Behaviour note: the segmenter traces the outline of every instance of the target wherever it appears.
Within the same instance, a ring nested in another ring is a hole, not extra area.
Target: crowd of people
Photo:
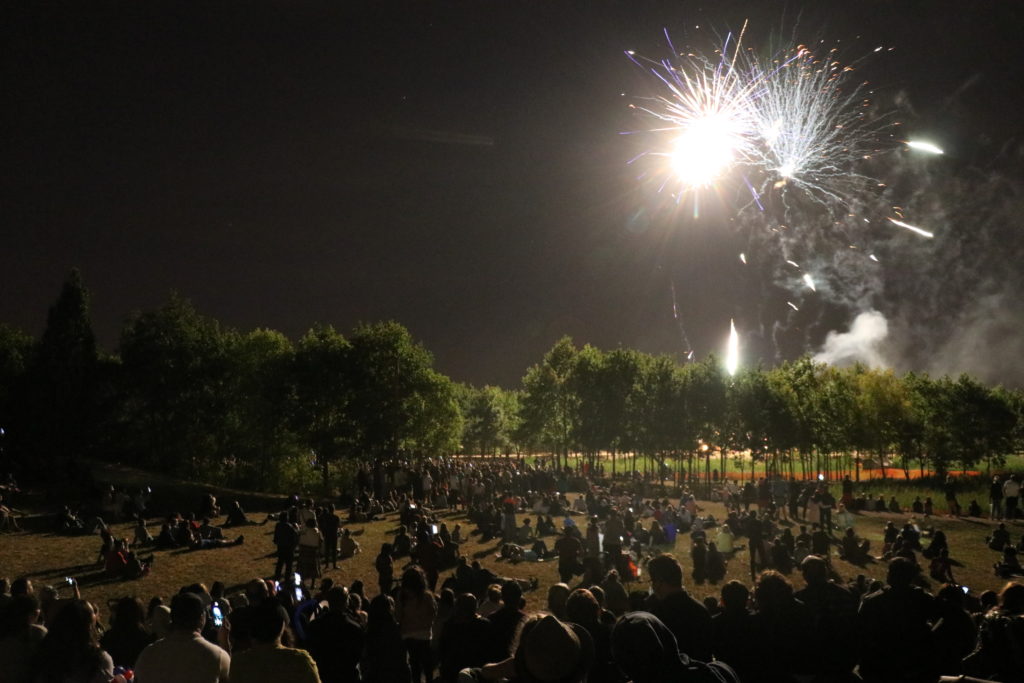
[[[143,547],[205,549],[245,542],[224,538],[224,529],[273,523],[274,570],[231,592],[222,583],[185,585],[169,600],[125,598],[111,603],[108,625],[72,580],[63,588],[35,587],[29,579],[0,580],[0,680],[25,683],[285,681],[446,683],[488,681],[634,683],[769,681],[937,681],[940,675],[970,675],[997,681],[1024,680],[1024,584],[1011,581],[999,591],[976,594],[955,583],[949,544],[942,530],[922,529],[914,519],[886,524],[878,554],[853,530],[857,497],[846,481],[838,501],[824,483],[766,479],[740,486],[724,481],[714,493],[727,512],[716,520],[684,486],[677,497],[649,496],[630,479],[587,481],[583,495],[565,495],[567,480],[581,473],[503,463],[441,461],[362,470],[344,522],[337,507],[293,496],[283,510],[254,523],[235,501],[222,511],[213,496],[204,497],[196,512],[166,514],[157,537],[149,535],[138,501],[123,501],[136,521],[135,540],[116,539],[100,516],[82,521],[67,508],[56,515],[61,533],[98,533],[105,571],[124,577],[145,575],[154,557],[140,557]],[[352,525],[377,519],[392,523],[393,535],[375,557],[376,585],[362,577],[342,586],[322,573],[363,551]],[[506,563],[556,560],[560,582],[547,587],[543,610],[527,614],[525,594],[540,588],[536,579],[511,578],[493,570]],[[886,562],[886,581],[870,581],[863,573],[843,582],[831,564],[836,556],[853,563]],[[460,551],[470,537],[496,545],[498,556],[490,567]],[[727,562],[746,552],[752,580],[725,582]],[[987,541],[992,550],[1017,558],[1004,522]],[[713,595],[698,601],[685,585],[720,584]],[[687,567],[671,552],[684,537],[690,549]],[[1013,566],[996,564],[996,573],[1012,578]]]

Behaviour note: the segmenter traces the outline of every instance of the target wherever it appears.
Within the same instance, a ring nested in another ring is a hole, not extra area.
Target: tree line
[[[516,389],[458,384],[434,368],[431,354],[396,321],[359,325],[346,336],[329,326],[315,326],[295,342],[275,330],[237,331],[199,313],[187,300],[173,293],[162,307],[129,315],[113,353],[100,352],[90,325],[88,291],[74,270],[50,310],[40,339],[0,324],[0,467],[30,476],[51,476],[76,457],[104,458],[150,468],[172,475],[268,491],[319,482],[326,488],[357,464],[395,457],[418,458],[457,453],[493,455],[551,454],[564,466],[573,457],[625,472],[657,467],[692,475],[738,467],[792,474],[878,467],[921,468],[941,474],[953,468],[996,467],[1020,447],[1024,394],[982,385],[968,376],[933,378],[911,372],[903,376],[859,366],[838,369],[804,358],[769,369],[744,368],[731,378],[715,356],[688,364],[628,349],[601,350],[562,338],[526,374]]]

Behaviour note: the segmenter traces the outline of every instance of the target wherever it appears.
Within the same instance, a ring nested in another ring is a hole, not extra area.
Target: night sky
[[[644,126],[626,105],[655,85],[622,55],[627,48],[658,59],[667,55],[664,27],[678,45],[713,48],[715,36],[749,23],[750,44],[765,43],[769,34],[840,40],[855,58],[880,45],[897,48],[860,67],[880,95],[913,112],[912,128],[947,148],[946,164],[1019,178],[1024,14],[1012,1],[846,0],[839,2],[660,2],[595,0],[290,2],[21,3],[0,15],[3,149],[0,164],[0,320],[39,335],[62,280],[77,265],[93,295],[92,318],[102,347],[115,351],[119,328],[130,311],[157,307],[176,289],[202,312],[237,328],[273,327],[295,339],[318,321],[348,331],[357,321],[398,320],[435,354],[438,368],[458,381],[512,385],[564,333],[581,343],[677,354],[683,349],[672,313],[670,282],[675,282],[687,332],[698,356],[722,349],[730,318],[752,335],[786,298],[753,314],[750,303],[770,286],[736,274],[743,239],[728,229],[729,206],[710,206],[702,218],[636,223],[652,198],[639,190],[627,161],[637,153],[636,138],[619,134]],[[759,335],[748,360],[768,363],[819,346],[830,325],[821,324],[780,351]]]

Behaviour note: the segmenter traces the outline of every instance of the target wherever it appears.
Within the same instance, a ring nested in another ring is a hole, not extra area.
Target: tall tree
[[[167,303],[157,310],[133,314],[122,329],[120,342],[121,370],[120,383],[123,388],[122,427],[127,456],[156,465],[165,472],[188,476],[220,477],[233,455],[226,438],[231,432],[231,351],[237,334],[223,331],[217,321],[199,314],[188,300],[173,292]]]
[[[525,437],[540,444],[558,457],[560,464],[564,466],[571,448],[574,429],[575,404],[578,399],[571,387],[570,381],[578,352],[569,337],[563,337],[547,352],[540,363],[529,368],[523,379],[523,394],[521,405],[522,432]]]
[[[28,403],[32,420],[25,427],[30,438],[24,443],[28,451],[37,457],[31,461],[43,466],[55,457],[91,454],[96,437],[95,426],[98,420],[96,395],[98,353],[89,313],[89,294],[82,281],[80,272],[76,269],[71,272],[54,304],[49,309],[46,327],[36,350],[29,372]]]
[[[331,326],[318,326],[306,333],[299,342],[295,353],[292,373],[293,395],[291,415],[293,425],[301,441],[309,449],[320,472],[325,491],[330,487],[330,466],[353,449],[357,439],[357,426],[351,410],[356,397],[352,369],[352,348],[350,343]]]

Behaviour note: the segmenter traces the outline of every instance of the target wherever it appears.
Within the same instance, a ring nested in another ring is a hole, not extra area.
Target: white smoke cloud
[[[874,368],[884,368],[889,367],[879,348],[889,334],[888,322],[883,314],[874,310],[859,313],[852,323],[848,332],[829,331],[822,347],[814,357],[815,361],[838,366],[851,365],[858,362]]]

